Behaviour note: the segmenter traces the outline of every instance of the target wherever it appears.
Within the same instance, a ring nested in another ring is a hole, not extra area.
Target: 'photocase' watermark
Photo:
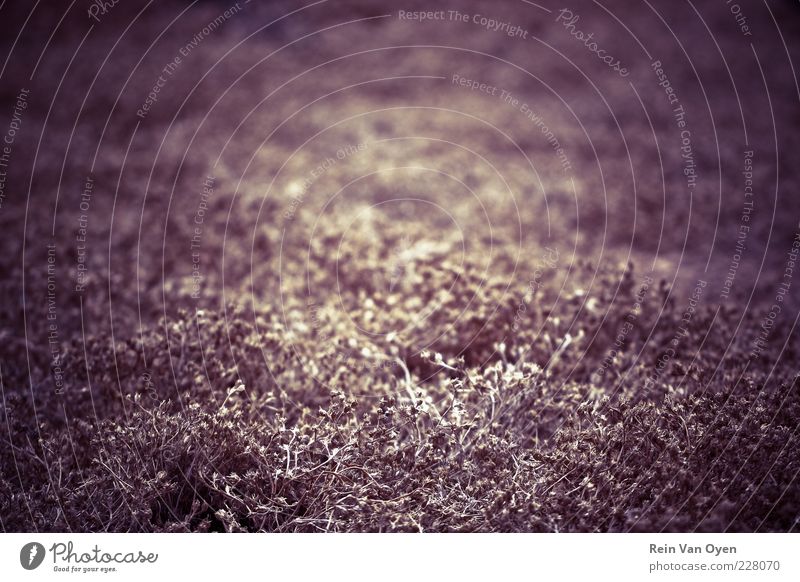
[[[574,14],[572,10],[563,7],[557,14],[555,21],[563,26],[573,37],[582,42],[587,49],[595,55],[612,70],[619,74],[622,77],[627,77],[629,73],[628,69],[622,65],[621,60],[609,54],[606,50],[600,47],[594,37],[594,33],[585,33],[575,27],[580,19],[580,15]]]
[[[119,565],[143,565],[155,563],[159,557],[158,553],[138,551],[106,551],[96,544],[91,548],[77,550],[73,542],[69,541],[65,543],[60,542],[54,543],[47,551],[41,543],[31,542],[24,545],[20,552],[20,565],[27,570],[33,570],[41,566],[48,553],[52,556],[53,572],[74,573],[110,573],[120,571]]]
[[[99,23],[101,21],[100,16],[104,16],[110,12],[121,0],[93,0],[87,11],[87,15],[92,19]]]

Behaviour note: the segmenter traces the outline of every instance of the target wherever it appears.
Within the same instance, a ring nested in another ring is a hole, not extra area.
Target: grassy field
[[[68,13],[5,5],[0,133],[14,131],[2,168],[0,283],[0,528],[6,531],[547,531],[796,531],[800,517],[798,298],[795,265],[800,244],[799,174],[794,161],[799,94],[793,70],[800,20],[793,2],[747,7],[748,35],[723,3],[618,7],[580,1],[565,9],[548,4],[464,2],[438,5],[351,1],[314,5],[168,1],[145,9],[145,2],[121,2],[104,14]],[[399,11],[444,10],[423,23]]]

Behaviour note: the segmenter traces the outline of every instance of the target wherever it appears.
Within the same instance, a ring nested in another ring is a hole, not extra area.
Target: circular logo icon
[[[45,557],[45,549],[43,545],[37,542],[30,542],[23,546],[20,552],[20,562],[23,568],[27,570],[33,570],[40,566]]]

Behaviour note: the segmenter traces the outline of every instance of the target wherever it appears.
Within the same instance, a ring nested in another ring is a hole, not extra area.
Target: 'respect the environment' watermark
[[[56,282],[57,274],[57,248],[55,242],[51,242],[47,245],[46,274],[46,304],[47,336],[50,364],[50,369],[55,387],[55,394],[60,395],[64,390],[64,381],[58,319],[57,288]]]
[[[169,80],[179,69],[183,63],[183,59],[188,57],[200,44],[227,21],[243,9],[238,2],[220,14],[194,35],[190,41],[179,49],[178,54],[174,55],[173,59],[164,66],[155,82],[151,87],[144,101],[136,113],[137,117],[142,120],[146,119],[151,110],[159,100],[161,91],[165,88]]]
[[[526,102],[513,94],[508,90],[477,80],[468,78],[456,73],[452,75],[451,82],[456,86],[499,98],[502,103],[519,111],[531,124],[539,130],[555,154],[565,174],[571,173],[572,165],[565,149],[555,133],[544,119],[543,115]]]
[[[747,148],[744,152],[744,158],[742,174],[744,178],[743,197],[742,209],[734,248],[724,279],[719,299],[726,300],[730,297],[731,290],[747,246],[747,241],[751,228],[750,224],[754,206],[753,166],[754,150]]]

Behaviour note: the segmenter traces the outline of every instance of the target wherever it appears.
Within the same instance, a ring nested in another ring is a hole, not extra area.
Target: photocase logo
[[[33,570],[40,566],[45,557],[45,549],[43,545],[37,542],[30,542],[23,546],[20,552],[20,562],[23,568],[27,570]]]

